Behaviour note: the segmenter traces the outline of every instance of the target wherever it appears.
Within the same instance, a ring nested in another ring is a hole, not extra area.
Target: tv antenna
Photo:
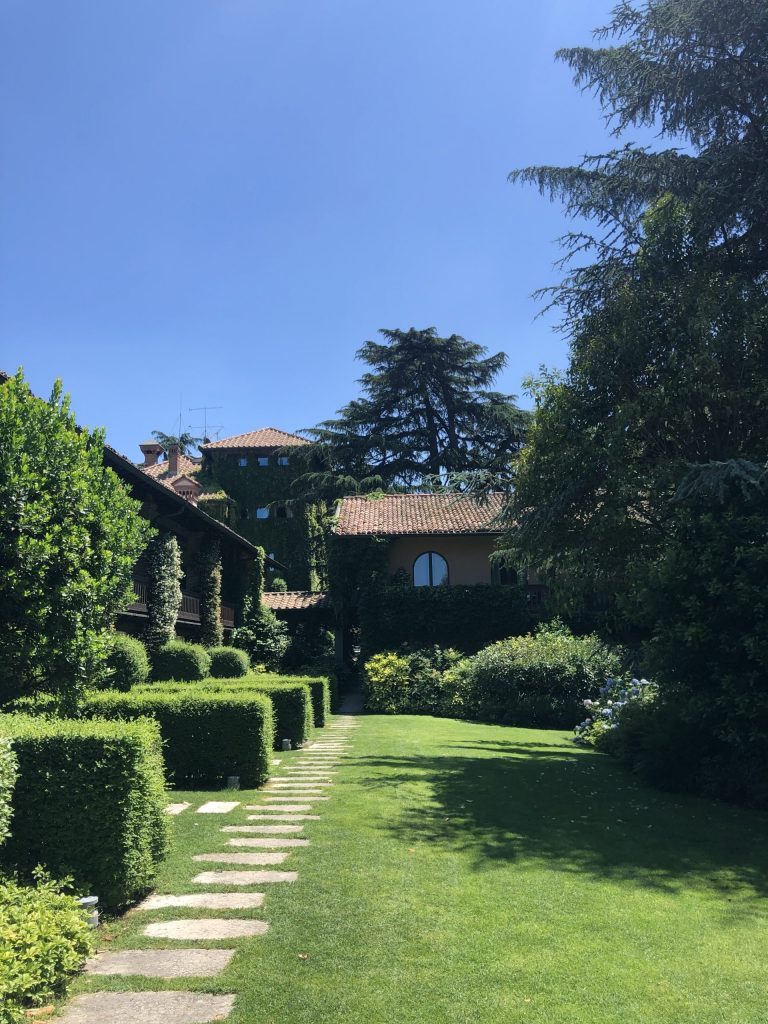
[[[190,411],[202,411],[204,415],[203,418],[203,435],[204,441],[209,435],[209,430],[218,430],[222,428],[222,424],[208,423],[208,411],[219,410],[223,408],[223,406],[204,406],[202,407],[192,407],[187,410]]]

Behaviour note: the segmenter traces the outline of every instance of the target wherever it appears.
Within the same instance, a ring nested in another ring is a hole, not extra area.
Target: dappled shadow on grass
[[[639,886],[666,890],[700,888],[717,891],[735,903],[768,893],[768,815],[699,799],[666,794],[642,786],[605,756],[570,745],[520,741],[500,742],[489,737],[489,742],[448,744],[421,755],[356,758],[357,767],[371,771],[359,781],[364,787],[398,789],[398,810],[381,826],[410,844],[420,840],[471,853],[478,870],[502,863],[546,862],[555,870],[590,874],[601,879],[631,880]]]

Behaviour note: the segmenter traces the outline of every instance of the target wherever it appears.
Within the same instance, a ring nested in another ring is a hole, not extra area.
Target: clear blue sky
[[[564,366],[567,344],[547,320],[537,320],[532,290],[554,280],[555,238],[567,227],[561,211],[530,190],[506,184],[509,169],[535,163],[567,163],[609,145],[595,100],[574,90],[568,69],[552,60],[556,47],[589,42],[592,29],[608,21],[609,0],[235,0],[0,0],[0,367],[12,371],[22,363],[36,392],[47,393],[55,376],[63,378],[81,423],[105,426],[114,446],[138,459],[137,443],[154,428],[175,431],[181,402],[183,428],[201,422],[189,406],[224,406],[210,415],[229,435],[267,424],[293,430],[324,419],[357,393],[355,350],[380,327],[436,326],[441,333],[456,332],[510,356],[502,388],[519,393],[522,378],[542,364]]]

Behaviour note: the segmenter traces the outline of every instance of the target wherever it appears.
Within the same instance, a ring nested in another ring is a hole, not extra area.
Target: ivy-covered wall
[[[230,501],[217,500],[206,506],[206,511],[225,522],[240,535],[262,547],[286,568],[279,572],[291,590],[319,590],[326,585],[324,528],[324,509],[320,506],[296,502],[290,488],[299,470],[290,466],[279,465],[276,449],[250,449],[243,451],[221,449],[214,452],[206,452],[200,479],[208,490],[225,492]],[[268,519],[259,519],[257,515],[258,508],[269,508]],[[268,466],[258,466],[258,456],[269,458]],[[239,466],[239,459],[247,457],[248,466]]]

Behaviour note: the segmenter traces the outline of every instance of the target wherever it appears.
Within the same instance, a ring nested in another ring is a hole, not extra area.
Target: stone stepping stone
[[[199,854],[192,857],[193,861],[200,862],[253,865],[270,865],[283,863],[290,854],[285,852],[244,853],[225,852],[221,853]]]
[[[281,796],[275,795],[264,795],[264,803],[275,804],[288,801],[300,801],[311,804],[311,802],[331,800],[329,796],[318,794],[314,792],[294,792],[290,795],[286,794]]]
[[[211,940],[248,937],[265,934],[269,927],[268,922],[257,920],[229,919],[225,918],[203,918],[201,919],[182,919],[151,923],[144,928],[143,934],[147,937],[180,940]]]
[[[329,781],[323,782],[310,780],[303,780],[295,778],[284,781],[277,779],[270,781],[267,785],[273,788],[287,789],[306,788],[312,789],[332,786],[335,782]]]
[[[272,759],[271,761],[271,765],[276,766],[280,765],[283,761],[280,759]]]
[[[311,820],[320,820],[320,815],[299,813],[289,813],[285,814],[254,814],[248,815],[248,820],[271,822],[285,821],[286,822],[295,822]],[[268,810],[277,811],[279,808],[268,808]]]
[[[166,814],[174,816],[180,814],[192,805],[188,802],[181,802],[177,803],[171,803],[164,808]]]
[[[98,953],[86,962],[86,972],[98,975],[137,975],[149,977],[175,978],[184,977],[205,977],[219,974],[229,963],[235,951],[228,949],[205,949],[190,947],[181,949],[165,950],[161,949],[112,951]]]
[[[285,824],[274,825],[260,825],[226,826],[222,827],[220,831],[227,833],[238,833],[242,832],[249,833],[272,834],[278,834],[297,833],[303,831],[303,825]]]
[[[228,813],[239,805],[241,801],[209,801],[200,806],[196,812],[200,814],[219,814]]]
[[[232,846],[267,848],[278,848],[308,846],[310,842],[309,839],[281,837],[241,837],[229,839],[227,845]]]
[[[264,893],[200,893],[177,896],[156,894],[149,896],[136,907],[134,912],[159,910],[169,907],[182,907],[217,910],[232,909],[251,909],[261,907],[264,901]]]
[[[221,995],[176,991],[161,991],[157,992],[101,992],[76,996],[67,1007],[62,1016],[56,1018],[57,1024],[159,1024],[208,1024],[215,1021],[221,1021],[231,1013],[236,998],[232,995]]]
[[[311,765],[307,763],[302,764],[286,766],[285,771],[287,771],[304,774],[305,773],[309,774],[318,771],[319,766]],[[337,775],[339,770],[330,768],[321,773],[325,775]]]
[[[252,871],[220,870],[221,871],[203,871],[192,879],[193,883],[209,885],[249,885],[296,881],[299,873],[288,871]]]

